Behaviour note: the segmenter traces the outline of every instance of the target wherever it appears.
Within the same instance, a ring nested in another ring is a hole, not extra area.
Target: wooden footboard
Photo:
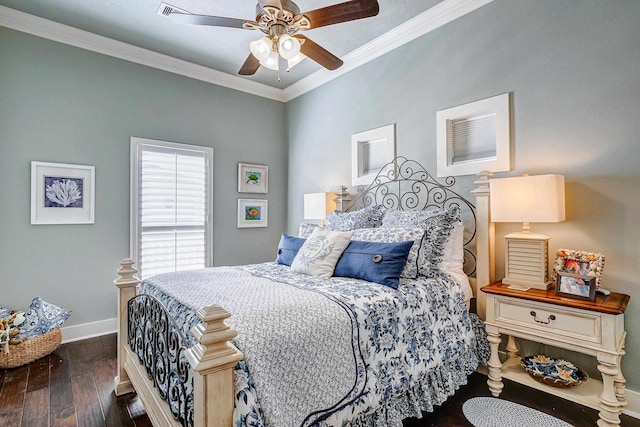
[[[216,304],[199,309],[197,314],[201,322],[190,330],[198,343],[187,349],[185,356],[189,363],[193,377],[193,419],[186,420],[185,424],[199,427],[231,427],[234,404],[234,367],[244,356],[230,342],[237,334],[235,330],[225,324],[224,320],[231,314]],[[172,414],[168,404],[159,395],[146,369],[139,361],[139,356],[128,346],[128,302],[136,296],[136,291],[139,281],[134,275],[138,272],[133,266],[133,260],[126,258],[121,261],[117,279],[113,282],[118,289],[118,348],[117,375],[114,382],[116,396],[134,391],[138,394],[154,426],[178,426],[182,425]]]

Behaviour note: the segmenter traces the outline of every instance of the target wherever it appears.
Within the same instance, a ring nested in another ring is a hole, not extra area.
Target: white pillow
[[[470,300],[473,296],[473,292],[470,285],[469,279],[463,269],[464,259],[464,250],[463,246],[464,232],[464,224],[458,221],[451,232],[449,237],[446,242],[444,248],[442,261],[437,266],[452,278],[461,288],[465,295],[465,300]]]
[[[352,235],[351,231],[342,232],[325,230],[317,227],[306,240],[295,257],[291,266],[293,271],[305,274],[321,277],[331,277],[339,258],[342,254],[349,244]]]

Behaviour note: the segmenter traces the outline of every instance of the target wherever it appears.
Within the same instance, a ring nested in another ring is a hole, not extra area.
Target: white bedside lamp
[[[549,272],[548,251],[548,245],[549,237],[543,234],[530,233],[529,222],[560,222],[565,220],[565,203],[564,176],[555,174],[526,176],[496,179],[490,181],[490,203],[491,221],[496,222],[523,222],[522,233],[511,233],[505,236],[506,243],[505,258],[505,276],[502,282],[506,284],[539,289],[547,289],[552,283]]]
[[[336,197],[336,193],[322,192],[320,193],[316,193],[304,194],[304,219],[313,220],[321,220],[323,224],[328,215],[336,209],[336,203],[334,200]]]

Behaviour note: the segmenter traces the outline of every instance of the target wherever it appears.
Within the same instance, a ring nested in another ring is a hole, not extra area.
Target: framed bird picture
[[[238,163],[238,192],[243,193],[268,193],[268,166],[243,163]]]

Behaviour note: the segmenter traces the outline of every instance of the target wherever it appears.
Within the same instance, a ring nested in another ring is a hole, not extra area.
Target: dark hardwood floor
[[[113,392],[113,381],[115,374],[116,338],[114,334],[61,345],[53,354],[25,366],[8,370],[0,370],[0,426],[14,427],[27,426],[77,426],[82,427],[105,426],[124,426],[147,427],[151,424],[138,398],[133,394],[116,397]],[[598,412],[506,380],[505,387],[501,397],[551,414],[575,426],[595,426]],[[433,413],[425,414],[424,418],[405,420],[404,427],[438,427],[471,426],[462,413],[462,404],[473,396],[490,396],[486,384],[486,377],[480,374],[473,374],[467,384]],[[640,420],[623,415],[621,424],[625,427],[640,427]]]

